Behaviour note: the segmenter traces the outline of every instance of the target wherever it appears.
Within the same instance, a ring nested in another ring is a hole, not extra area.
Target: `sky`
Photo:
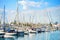
[[[5,21],[10,23],[10,22],[13,22],[14,20],[17,20],[18,18],[16,18],[17,17],[16,15],[17,15],[17,4],[18,4],[18,17],[19,17],[19,20],[20,22],[29,22],[29,23],[32,22],[32,23],[50,23],[50,21],[54,23],[54,22],[57,22],[60,23],[60,0],[0,0],[0,20],[3,20],[2,18],[3,18],[3,13],[4,13],[4,5],[5,5],[5,14],[6,16],[5,16]],[[49,21],[50,20],[50,21]]]

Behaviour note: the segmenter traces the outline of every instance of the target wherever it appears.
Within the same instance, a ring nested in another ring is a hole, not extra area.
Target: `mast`
[[[19,17],[18,6],[18,0],[17,1],[17,3],[16,14],[15,20],[17,25],[19,25]]]
[[[25,23],[24,19],[25,21],[24,14],[23,12],[22,19],[23,19],[22,23],[22,27],[23,27]]]
[[[32,27],[34,27],[34,15],[32,15],[32,24],[33,22]]]
[[[3,19],[3,26],[5,32],[5,6],[4,4],[4,8]]]
[[[29,17],[29,22],[28,22],[30,26],[28,27],[31,27],[31,14]]]
[[[51,12],[48,11],[47,13],[49,20],[50,23],[49,24],[52,28],[52,21],[51,23],[52,20],[51,15],[48,14]]]
[[[31,14],[30,16],[30,24],[31,26],[29,27],[32,27],[31,23],[32,24]]]

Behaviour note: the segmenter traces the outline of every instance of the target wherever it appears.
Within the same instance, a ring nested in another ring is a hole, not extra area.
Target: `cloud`
[[[38,2],[30,1],[28,5],[30,6],[37,7],[41,7],[39,6],[43,3]]]
[[[6,10],[5,8],[5,16],[6,14],[5,18],[6,22],[7,22],[11,23],[9,22],[14,21],[16,13],[16,11],[14,10]],[[3,18],[2,19],[1,18],[1,17],[4,17],[3,16],[4,10],[2,9],[0,9],[0,18],[1,20],[3,23]]]
[[[13,22],[15,18],[16,14],[16,10],[8,10],[7,15],[6,16],[9,23],[12,21]]]
[[[60,15],[60,6],[56,6],[56,7],[50,7],[51,8],[43,9],[43,10],[25,10],[25,11],[22,11],[20,12],[21,13],[21,15],[25,15],[26,16],[26,20],[29,20],[29,19],[27,19],[27,18],[30,18],[30,14],[32,17],[31,19],[35,22],[40,22],[40,23],[49,23],[50,21],[53,21],[53,22],[57,20],[58,22],[60,19],[59,18],[60,16],[59,16]],[[33,16],[35,17],[33,18]],[[51,14],[51,17],[50,17]],[[52,20],[51,20],[52,17]],[[34,21],[35,20],[35,21]],[[50,21],[49,20],[50,20]]]
[[[30,1],[22,0],[24,1],[18,1],[18,5],[19,4],[23,6],[23,9],[27,9],[29,7],[39,7],[44,3],[40,2]]]
[[[50,21],[49,22],[49,18],[47,14],[48,13],[50,14],[48,15],[52,15],[51,16],[53,20],[53,21],[58,20],[59,22],[60,18],[59,20],[60,16],[59,17],[60,13],[60,6],[56,6],[58,7],[53,7],[41,10],[28,10],[20,11],[19,14],[20,22],[24,22],[22,21],[26,22],[30,22],[32,19],[33,23],[39,23],[37,22],[44,23],[49,23]],[[6,13],[7,13],[6,17],[7,17],[8,22],[14,21],[14,20],[16,16],[16,10],[7,10]],[[31,19],[30,17],[31,15]],[[1,9],[0,8],[0,10],[1,10]],[[47,11],[48,11],[49,12],[47,12]]]
[[[25,1],[18,1],[19,4],[23,6],[23,9],[27,9],[27,4],[26,6],[27,2]]]
[[[3,9],[0,8],[0,13],[2,13]]]
[[[47,6],[48,4],[48,2],[44,2],[44,5]]]

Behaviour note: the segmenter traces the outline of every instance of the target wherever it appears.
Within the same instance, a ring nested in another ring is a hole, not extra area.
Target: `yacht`
[[[30,32],[28,33],[37,33],[37,31],[32,29],[27,30]]]

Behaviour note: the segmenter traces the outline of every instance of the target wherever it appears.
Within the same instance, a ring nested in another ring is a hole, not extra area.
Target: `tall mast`
[[[29,21],[30,26],[31,24],[31,16],[30,14]]]
[[[18,6],[18,0],[17,1],[17,5],[16,12],[17,10],[16,15],[16,23],[19,24],[19,17]]]
[[[4,8],[3,19],[3,26],[5,32],[5,6],[4,4]]]
[[[3,18],[3,22],[5,25],[5,6],[4,4],[4,9]]]
[[[49,20],[50,23],[49,23],[52,28],[52,21],[51,23],[52,20],[51,15],[48,14],[51,12],[48,11],[47,13]]]
[[[31,23],[32,24],[31,14],[30,16],[30,23],[31,27],[32,27]]]
[[[34,15],[32,15],[32,24],[33,22],[32,27],[34,27],[33,23],[34,25]]]

